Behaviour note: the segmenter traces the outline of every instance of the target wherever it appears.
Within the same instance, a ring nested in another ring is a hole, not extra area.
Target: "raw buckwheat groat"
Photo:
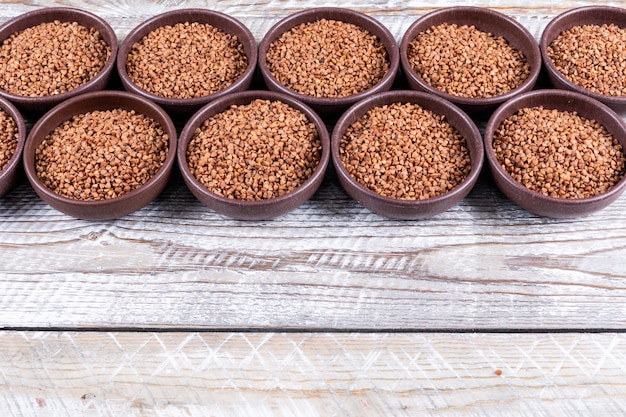
[[[435,197],[446,193],[465,180],[471,169],[470,155],[465,141],[454,127],[447,122],[445,117],[424,109],[420,105],[397,103],[373,108],[351,125],[341,139],[340,148],[341,159],[349,174],[364,186],[379,194],[393,198],[411,200],[419,200]]]
[[[192,175],[210,191],[226,198],[251,201],[278,197],[294,190],[305,182],[312,174],[320,162],[322,150],[318,132],[313,123],[309,121],[305,114],[283,102],[257,99],[246,105],[233,105],[228,109],[209,118],[197,129],[187,148],[186,156]]]
[[[104,67],[111,53],[111,49],[96,29],[85,27],[77,23],[55,21],[37,25],[13,34],[0,45],[0,88],[12,94],[29,97],[39,97],[59,94],[67,92],[85,84],[95,77]]]

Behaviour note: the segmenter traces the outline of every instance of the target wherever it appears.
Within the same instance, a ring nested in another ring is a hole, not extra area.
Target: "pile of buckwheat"
[[[346,22],[324,19],[313,22],[301,24],[284,33],[269,45],[266,55],[266,59],[270,72],[281,84],[298,93],[315,97],[337,98],[357,94],[367,90],[377,84],[389,70],[390,63],[387,51],[379,38],[359,26]]]
[[[545,195],[559,198],[576,199],[592,197],[606,192],[624,176],[626,160],[622,146],[605,128],[595,121],[582,117],[576,113],[538,107],[522,109],[501,123],[495,132],[493,139],[493,147],[499,163],[515,180],[530,189]]]
[[[93,79],[104,67],[111,54],[111,48],[102,38],[100,33],[95,28],[88,28],[75,22],[65,22],[55,21],[37,25],[11,35],[0,47],[0,88],[10,93],[27,97],[40,97],[64,93],[81,86]]]
[[[418,200],[432,198],[446,193],[464,181],[471,170],[470,154],[465,141],[454,127],[447,122],[445,116],[434,113],[416,104],[397,103],[373,108],[351,125],[342,137],[339,150],[341,159],[349,174],[362,185],[379,194],[393,198],[408,200]]]
[[[89,112],[75,116],[52,131],[43,141],[36,150],[35,165],[36,174],[46,187],[60,195],[77,200],[89,201],[110,199],[128,193],[146,183],[163,166],[169,150],[169,138],[160,125],[149,117],[131,110],[115,109]]]
[[[257,99],[246,105],[233,105],[228,109],[209,118],[197,129],[187,148],[186,155],[191,174],[205,187],[211,192],[230,199],[253,201],[278,197],[294,190],[304,183],[312,174],[319,164],[322,151],[318,132],[314,124],[300,111],[283,102]]]
[[[0,171],[2,171],[15,153],[17,146],[17,142],[19,134],[17,124],[13,118],[4,110],[0,109]]]
[[[227,88],[238,80],[248,67],[248,59],[243,46],[235,36],[228,34],[212,25],[195,22],[187,22],[160,27],[153,30],[132,46],[127,58],[126,70],[132,82],[142,89],[157,96],[180,99],[195,98],[213,94]]]
[[[567,78],[575,84],[596,93],[612,96],[626,96],[626,30],[613,24],[605,24],[603,25],[590,25],[576,26],[560,34],[549,44],[547,51],[550,58],[557,69]]]
[[[432,87],[451,95],[472,98],[486,98],[505,94],[523,84],[530,74],[530,67],[523,53],[510,44],[503,38],[479,30],[472,26],[443,23],[432,27],[417,35],[409,44],[407,56],[412,68],[416,74]]]

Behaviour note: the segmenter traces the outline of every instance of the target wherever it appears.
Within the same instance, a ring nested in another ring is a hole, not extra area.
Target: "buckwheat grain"
[[[321,19],[314,22],[301,24],[284,33],[269,45],[266,58],[270,72],[281,84],[298,93],[315,97],[345,97],[363,92],[377,84],[389,70],[390,63],[387,51],[379,38],[357,25],[335,20]]]
[[[58,194],[72,199],[89,201],[110,199],[128,193],[144,184],[157,173],[164,163],[169,149],[169,138],[160,125],[149,117],[131,110],[115,109],[89,112],[72,117],[52,131],[42,142],[36,150],[35,161],[36,174],[45,186]]]
[[[523,53],[507,42],[504,38],[481,31],[473,26],[443,23],[432,27],[417,35],[409,44],[407,56],[412,68],[418,76],[431,86],[448,94],[461,97],[478,98],[494,97],[505,94],[523,84],[530,74],[530,67]]]
[[[493,139],[493,147],[499,163],[517,182],[530,189],[547,196],[570,199],[588,198],[604,193],[621,180],[625,172],[625,158],[622,146],[605,128],[595,121],[582,117],[576,113],[538,107],[522,109],[502,122],[495,132]]]
[[[275,198],[290,192],[302,185],[312,174],[320,162],[322,150],[318,132],[314,124],[308,120],[305,114],[283,102],[257,99],[246,105],[236,105],[207,119],[196,131],[188,146],[186,155],[190,171],[199,182],[211,192],[230,199],[251,201]]]
[[[604,25],[588,25],[576,26],[558,35],[550,44],[547,49],[548,54],[556,68],[573,83],[596,93],[612,96],[626,96],[626,30],[613,24]]]
[[[230,86],[240,78],[248,67],[248,58],[242,45],[236,36],[228,34],[212,25],[195,22],[186,22],[161,27],[152,31],[132,46],[127,58],[127,72],[132,82],[142,89],[158,96],[179,99],[200,97],[216,93]]]
[[[381,195],[404,200],[420,200],[439,196],[451,190],[465,180],[471,169],[470,155],[464,139],[456,129],[448,123],[445,117],[427,110],[416,104],[406,103],[396,103],[373,108],[351,125],[342,137],[340,145],[340,157],[349,174],[362,185]]]
[[[17,124],[13,118],[8,113],[1,109],[0,110],[0,171],[3,170],[15,153],[17,146],[18,134],[19,136]]]
[[[87,28],[75,22],[65,22],[55,21],[37,25],[15,33],[5,40],[0,47],[0,88],[12,94],[29,97],[39,97],[60,94],[74,89],[83,85],[92,79],[102,70],[111,54],[111,49],[95,28]]]

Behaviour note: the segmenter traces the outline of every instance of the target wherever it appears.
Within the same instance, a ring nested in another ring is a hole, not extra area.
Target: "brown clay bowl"
[[[396,40],[389,30],[377,20],[363,13],[349,9],[332,7],[319,7],[306,9],[295,13],[281,20],[270,29],[259,44],[259,70],[268,89],[290,95],[300,101],[308,105],[315,111],[323,116],[334,116],[339,117],[343,111],[361,99],[378,92],[388,91],[394,83],[399,67],[399,53]],[[368,31],[379,38],[387,51],[389,62],[389,70],[378,83],[368,89],[357,94],[341,97],[317,97],[299,93],[281,83],[272,75],[268,65],[266,56],[270,45],[284,33],[303,23],[312,23],[322,19],[333,20],[353,24]]]
[[[151,100],[163,107],[168,112],[180,114],[191,114],[207,103],[217,98],[231,93],[248,89],[253,79],[256,67],[258,50],[256,41],[250,30],[238,20],[221,12],[205,9],[181,9],[167,12],[157,15],[143,22],[133,29],[120,44],[117,62],[117,69],[123,86],[127,91],[138,94]],[[186,22],[196,22],[210,25],[236,37],[242,45],[248,59],[248,67],[238,80],[222,90],[205,96],[194,98],[169,98],[151,93],[137,86],[131,79],[127,71],[128,56],[133,45],[151,32],[161,27]]]
[[[549,81],[554,88],[569,90],[585,94],[607,105],[616,111],[622,113],[626,112],[626,96],[611,96],[592,91],[573,82],[565,76],[555,65],[548,52],[548,47],[557,37],[562,32],[577,26],[588,25],[600,25],[613,23],[622,29],[626,28],[626,9],[607,6],[585,6],[572,9],[562,13],[549,22],[542,33],[539,44],[543,61]]]
[[[40,118],[34,126],[28,136],[25,144],[23,158],[25,173],[33,188],[40,198],[59,211],[79,219],[94,220],[108,220],[122,217],[142,208],[159,195],[166,185],[175,162],[177,135],[175,127],[169,115],[161,108],[149,100],[131,93],[120,91],[98,91],[74,97],[56,106]],[[46,136],[62,123],[76,115],[92,111],[118,109],[133,110],[155,120],[169,136],[169,145],[167,157],[163,165],[152,178],[140,187],[120,196],[106,200],[88,201],[73,199],[62,196],[54,192],[43,184],[37,176],[35,169],[35,154],[36,150]]]
[[[26,139],[27,131],[24,120],[17,108],[6,99],[0,96],[0,108],[14,120],[17,126],[18,131],[17,146],[12,157],[4,167],[5,168],[0,169],[0,198],[12,189],[20,175],[22,170],[22,155],[24,144]]]
[[[333,131],[331,139],[331,153],[334,166],[340,183],[346,192],[354,199],[373,212],[388,218],[404,220],[425,219],[446,211],[458,203],[471,191],[477,180],[483,164],[484,156],[482,140],[478,128],[469,116],[459,108],[446,100],[434,95],[416,91],[390,91],[371,96],[359,102],[346,111],[338,121]],[[436,114],[445,116],[447,121],[455,128],[465,140],[470,154],[471,166],[471,171],[464,181],[447,193],[432,198],[417,200],[396,199],[378,193],[362,185],[351,176],[340,158],[340,142],[346,131],[352,124],[371,109],[394,103],[409,103],[416,104]]]
[[[516,113],[520,109],[541,106],[548,109],[555,109],[561,111],[577,112],[582,117],[595,120],[619,141],[623,148],[626,149],[626,126],[621,118],[609,107],[586,95],[565,90],[537,90],[519,95],[501,106],[494,112],[487,124],[484,135],[485,151],[488,164],[496,186],[511,200],[524,209],[541,216],[553,218],[572,218],[584,216],[605,208],[619,197],[626,187],[626,178],[622,178],[619,182],[606,192],[595,197],[575,199],[549,197],[528,188],[515,180],[511,176],[498,162],[493,146],[494,133],[504,120]]]
[[[37,25],[57,20],[63,22],[76,22],[83,26],[96,29],[111,49],[111,55],[98,75],[86,83],[74,89],[60,94],[37,97],[31,97],[14,94],[4,90],[0,90],[0,95],[8,99],[22,112],[43,113],[58,104],[72,97],[85,93],[104,89],[107,85],[114,67],[116,60],[118,45],[117,35],[109,24],[101,18],[89,12],[80,9],[60,7],[50,7],[36,10],[20,15],[4,23],[0,28],[0,44],[13,34]]]
[[[401,67],[410,88],[416,90],[435,94],[457,105],[464,111],[473,116],[487,116],[499,105],[518,94],[532,89],[536,83],[542,66],[540,50],[534,37],[525,27],[510,17],[497,11],[486,8],[467,6],[457,6],[439,9],[426,14],[418,19],[406,30],[400,43],[400,51]],[[502,95],[480,98],[463,97],[449,94],[430,85],[413,70],[408,58],[409,44],[421,33],[432,27],[445,23],[461,25],[475,26],[478,30],[502,37],[510,44],[522,52],[530,65],[530,73],[527,79],[518,87]]]
[[[179,138],[177,154],[178,166],[186,184],[195,197],[206,206],[216,212],[238,220],[269,220],[288,212],[303,204],[313,195],[322,183],[327,166],[330,160],[330,141],[327,129],[321,118],[309,107],[290,96],[278,92],[250,90],[231,94],[217,99],[206,105],[193,115],[184,127]],[[248,104],[255,99],[278,100],[304,113],[315,126],[318,132],[322,147],[322,154],[319,164],[310,177],[296,189],[278,197],[261,200],[248,201],[226,198],[210,191],[199,182],[191,172],[187,160],[186,151],[196,129],[201,126],[204,121],[234,105],[243,105]]]

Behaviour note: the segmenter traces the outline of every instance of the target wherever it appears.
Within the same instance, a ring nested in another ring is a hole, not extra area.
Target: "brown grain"
[[[409,44],[407,56],[412,68],[418,76],[431,86],[450,95],[473,98],[483,98],[503,95],[521,86],[530,75],[530,67],[523,53],[507,42],[504,38],[481,31],[472,26],[443,23],[432,27],[417,35]]]
[[[625,159],[622,146],[605,128],[595,121],[580,116],[576,113],[538,107],[522,109],[502,122],[495,132],[493,139],[493,147],[499,163],[517,182],[532,190],[551,197],[574,199],[593,197],[609,190],[623,177],[625,170]]]
[[[0,88],[12,94],[29,97],[39,97],[59,94],[67,92],[83,85],[91,80],[102,70],[111,54],[111,48],[102,38],[99,32],[93,28],[87,28],[75,22],[65,22],[55,21],[37,25],[13,34],[3,42],[0,48]]]
[[[373,108],[351,125],[342,137],[340,145],[340,157],[349,174],[362,185],[379,194],[393,198],[408,200],[419,200],[435,197],[446,193],[464,181],[471,169],[470,157],[465,141],[454,127],[448,123],[445,117],[427,110],[416,104],[397,103]]]
[[[596,93],[612,96],[626,96],[626,29],[620,28],[614,24],[603,25],[588,25],[576,26],[558,35],[550,44],[547,49],[548,55],[557,69],[573,83]]]
[[[284,33],[269,45],[266,56],[267,65],[271,73],[281,84],[298,93],[314,97],[323,97],[332,98],[349,96],[368,90],[379,82],[388,71],[390,66],[388,54],[383,44],[377,37],[366,30],[354,24],[333,20],[321,19],[314,22],[301,24]]]
[[[294,190],[304,183],[312,174],[320,162],[322,149],[317,130],[314,124],[308,120],[305,114],[283,102],[257,99],[246,105],[236,105],[207,119],[196,131],[188,146],[186,155],[191,173],[205,187],[211,192],[230,199],[253,201],[278,197]]]
[[[15,153],[19,134],[17,124],[13,118],[4,110],[0,109],[0,171],[2,171],[6,166]]]
[[[236,36],[228,34],[212,25],[195,22],[186,22],[161,27],[153,30],[132,46],[127,58],[126,70],[130,78],[139,88],[161,97],[181,99],[200,97],[216,93],[230,86],[240,78],[248,67],[248,59],[243,47]]]
[[[131,110],[116,109],[112,110],[94,111],[77,115],[61,124],[46,137],[36,150],[35,167],[37,175],[44,185],[58,194],[72,199],[89,201],[96,200],[104,200],[120,196],[138,188],[152,178],[163,165],[168,153],[169,145],[168,136],[157,122],[146,116]]]

